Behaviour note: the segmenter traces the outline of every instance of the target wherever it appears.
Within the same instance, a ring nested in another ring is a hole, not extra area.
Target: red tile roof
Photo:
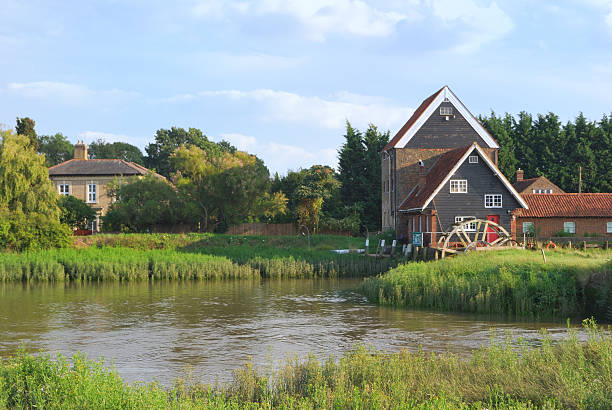
[[[530,209],[520,209],[515,213],[520,217],[546,218],[547,217],[612,217],[612,193],[564,193],[560,194],[522,194]]]
[[[454,167],[468,151],[474,148],[474,145],[467,146],[458,148],[447,152],[443,154],[427,173],[426,178],[425,187],[416,186],[400,206],[397,210],[404,211],[417,208],[422,208],[427,200],[440,185]]]
[[[434,100],[444,89],[444,86],[422,102],[420,106],[415,110],[413,114],[400,130],[396,134],[390,141],[383,149],[383,151],[394,147],[404,135],[410,128],[418,119]]]

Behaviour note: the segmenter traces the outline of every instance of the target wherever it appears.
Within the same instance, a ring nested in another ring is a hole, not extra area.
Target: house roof
[[[67,176],[90,175],[146,175],[151,172],[146,168],[134,163],[119,159],[91,159],[87,160],[79,159],[72,159],[49,168],[49,176]]]
[[[516,190],[521,193],[528,189],[534,184],[538,182],[544,182],[555,187],[559,192],[557,193],[563,193],[564,191],[553,183],[547,178],[544,176],[539,176],[539,177],[520,180],[521,181],[516,181],[513,185]]]
[[[522,209],[517,211],[516,214],[521,217],[545,218],[548,217],[612,217],[612,193],[562,193],[558,194],[522,194],[530,209]]]
[[[484,141],[489,148],[500,148],[495,140],[476,118],[471,113],[448,87],[449,86],[445,86],[424,100],[405,124],[384,148],[383,151],[393,148],[400,148],[404,147],[433,113],[438,106],[447,98]]]
[[[529,207],[523,199],[477,143],[471,145],[458,148],[447,152],[443,154],[427,173],[424,186],[415,186],[397,210],[402,211],[407,211],[415,209],[423,209],[428,206],[431,201],[446,183],[474,150],[478,152],[479,156],[483,160],[517,200],[522,207]]]

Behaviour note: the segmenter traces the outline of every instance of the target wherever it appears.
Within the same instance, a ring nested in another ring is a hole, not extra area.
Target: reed
[[[609,254],[604,251],[577,252],[565,251],[548,252],[546,264],[539,253],[527,251],[511,250],[492,252],[479,252],[434,262],[407,263],[374,278],[366,279],[360,291],[371,300],[380,304],[445,311],[496,314],[537,318],[553,318],[562,319],[583,314],[587,309],[584,293],[590,277],[599,272],[612,270]]]
[[[452,354],[438,355],[404,351],[389,354],[362,346],[355,347],[338,359],[332,357],[322,363],[312,355],[306,359],[289,358],[275,371],[261,371],[249,362],[235,371],[233,381],[226,385],[209,386],[200,384],[188,377],[176,380],[172,388],[164,388],[158,384],[124,383],[117,373],[98,362],[89,360],[84,355],[76,354],[70,362],[60,355],[54,359],[47,355],[32,356],[21,351],[17,356],[0,360],[0,408],[94,408],[123,409],[158,408],[204,409],[235,408],[265,409],[276,408],[373,408],[378,409],[401,408],[455,409],[468,408],[526,409],[537,408],[610,408],[612,404],[612,340],[609,332],[603,332],[591,321],[587,321],[588,339],[580,343],[572,330],[565,340],[555,343],[545,338],[542,344],[534,347],[522,342],[518,347],[507,343],[494,344],[474,351],[469,358],[461,358]]]

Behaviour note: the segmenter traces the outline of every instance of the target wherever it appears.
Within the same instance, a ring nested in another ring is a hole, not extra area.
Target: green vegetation
[[[71,195],[62,195],[59,200],[58,203],[61,212],[60,217],[60,222],[70,227],[83,230],[90,228],[90,223],[96,219],[96,211],[82,200]]]
[[[387,273],[365,281],[361,290],[370,300],[382,304],[447,311],[563,319],[583,314],[596,304],[596,300],[586,300],[585,293],[593,277],[604,275],[604,282],[612,283],[612,265],[609,252],[595,251],[584,252],[559,250],[547,253],[547,263],[543,263],[542,256],[539,252],[509,250],[492,252],[476,252],[466,255],[434,262],[409,263],[392,270]],[[603,290],[600,297],[606,298]]]
[[[377,408],[427,408],[431,409],[472,408],[610,408],[612,404],[612,338],[590,321],[585,321],[590,335],[585,342],[580,342],[572,331],[567,339],[555,344],[546,338],[539,347],[530,347],[523,342],[517,347],[507,342],[477,349],[467,360],[452,354],[439,355],[405,351],[389,354],[361,346],[353,348],[338,360],[330,358],[323,363],[312,356],[304,360],[290,357],[278,371],[260,371],[249,362],[235,371],[233,381],[227,385],[213,387],[201,384],[189,377],[177,380],[172,388],[167,389],[156,383],[127,385],[113,370],[78,353],[71,359],[72,365],[62,355],[54,359],[46,355],[34,356],[23,353],[0,362],[0,407],[15,408],[102,408],[114,409],[159,408]]]
[[[262,278],[352,277],[377,274],[396,266],[398,260],[390,258],[373,258],[355,254],[335,254],[329,251],[333,245],[356,243],[354,238],[326,236],[312,238],[312,250],[307,250],[306,238],[292,237],[239,237],[227,235],[205,234],[173,235],[163,234],[103,235],[78,239],[91,245],[86,249],[63,249],[15,254],[8,253],[0,254],[0,281],[53,281],[70,280],[93,281],[111,281],[158,280],[162,279],[183,280],[191,279]]]

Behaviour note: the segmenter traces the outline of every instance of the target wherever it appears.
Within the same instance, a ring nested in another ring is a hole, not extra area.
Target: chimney
[[[422,190],[426,184],[426,175],[424,163],[421,159],[418,161],[419,169],[419,173],[417,183],[419,187],[419,190]]]
[[[87,146],[84,142],[85,141],[77,141],[77,144],[75,144],[74,149],[74,159],[86,160],[88,159]]]
[[[518,168],[516,172],[516,181],[521,181],[523,180],[524,172],[522,169]]]

